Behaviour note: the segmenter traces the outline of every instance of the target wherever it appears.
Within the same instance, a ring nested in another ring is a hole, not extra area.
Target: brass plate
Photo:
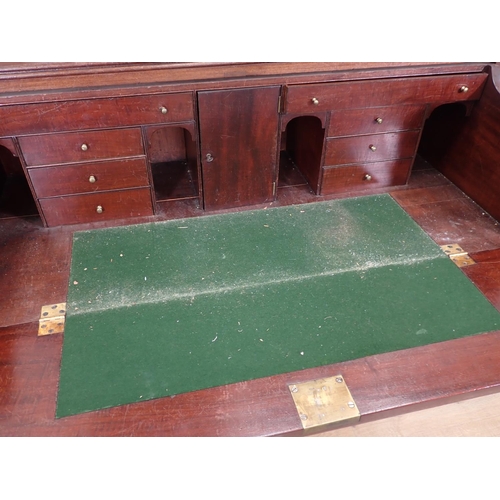
[[[38,336],[48,335],[63,332],[64,328],[66,309],[66,303],[58,303],[60,304],[55,304],[43,306],[41,310],[41,314],[39,324]]]
[[[308,429],[315,428],[319,426],[332,426],[335,424],[349,425],[357,422],[360,418],[360,414],[358,409],[346,384],[342,375],[309,381],[307,382],[289,385],[289,389],[293,399],[304,429]]]
[[[64,316],[66,313],[66,303],[58,303],[60,304],[55,304],[42,306],[41,311],[40,319],[45,319],[52,318],[60,316]]]
[[[467,254],[463,254],[461,255],[454,255],[450,256],[450,259],[459,267],[463,267],[475,264],[475,261]]]
[[[462,267],[469,266],[475,264],[475,261],[469,256],[467,252],[465,252],[461,246],[457,244],[449,244],[445,245],[441,245],[441,248],[450,258],[458,267]]]
[[[448,255],[462,254],[466,253],[468,253],[463,250],[461,246],[457,244],[448,244],[444,245],[441,245],[441,249]]]

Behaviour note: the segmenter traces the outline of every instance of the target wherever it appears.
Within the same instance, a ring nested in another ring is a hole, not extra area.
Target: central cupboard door
[[[198,92],[198,98],[204,205],[206,210],[237,207],[273,201],[275,194],[275,183],[277,175],[278,142],[278,105],[280,86],[231,90]]]

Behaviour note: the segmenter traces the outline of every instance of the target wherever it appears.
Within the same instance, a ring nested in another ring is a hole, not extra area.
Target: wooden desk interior
[[[191,183],[177,183],[177,194],[168,193],[164,202],[159,187],[154,184],[154,209],[146,214],[134,214],[123,219],[81,221],[77,224],[47,224],[47,217],[40,213],[39,192],[34,192],[22,143],[17,136],[0,135],[0,162],[3,167],[0,219],[1,278],[0,285],[0,358],[2,362],[0,417],[2,435],[25,436],[52,435],[160,435],[164,436],[241,435],[301,435],[301,424],[287,388],[288,383],[342,373],[361,412],[361,423],[482,395],[497,393],[500,388],[500,331],[409,350],[384,354],[325,367],[222,387],[55,420],[54,415],[63,335],[36,337],[41,305],[65,302],[69,272],[72,234],[75,230],[196,216],[202,211],[196,183],[201,180],[197,147],[197,126],[192,124],[182,132],[153,127],[142,139],[158,146],[148,151],[149,176],[165,158],[164,147],[168,143],[174,159],[177,139],[188,140],[182,161],[191,165]],[[452,102],[427,118],[407,183],[382,183],[362,192],[345,187],[332,193],[319,183],[318,172],[309,174],[307,169],[298,170],[286,147],[279,148],[279,176],[276,180],[276,197],[268,200],[265,185],[263,198],[241,206],[217,205],[217,198],[204,205],[204,213],[301,203],[387,191],[438,244],[459,243],[477,263],[462,270],[495,306],[500,310],[500,248],[499,205],[494,196],[496,172],[484,166],[492,161],[494,139],[500,137],[500,99],[496,100],[495,87],[490,78],[481,99],[465,112]],[[304,136],[304,130],[314,130],[322,119],[320,115],[314,125],[298,118],[292,133]],[[179,82],[190,71],[205,72],[214,68],[181,65],[175,69]],[[1,102],[21,101],[27,98],[21,93],[13,93],[6,85]],[[71,87],[80,68],[69,67],[67,71],[70,75],[60,82]],[[98,90],[90,88],[64,91],[93,96]],[[30,100],[47,98],[47,91],[42,88],[31,94]],[[282,66],[280,79],[300,78],[288,67],[289,75]],[[42,72],[52,70],[41,65],[37,70],[39,86],[45,85]],[[474,176],[469,165],[482,160],[482,169]],[[77,158],[63,168],[86,168]],[[39,158],[40,151],[52,152],[47,147],[39,149],[39,141],[33,153]],[[337,69],[342,74],[361,69],[350,67]],[[364,67],[362,75],[373,77],[373,69]],[[481,65],[468,65],[466,70],[480,71]],[[12,151],[19,155],[19,143],[24,156],[21,163]],[[25,68],[8,68],[21,76]],[[410,65],[403,70],[411,74],[417,70]],[[391,68],[384,68],[382,74],[390,74]],[[141,168],[131,160],[130,168]],[[57,188],[57,183],[49,183],[49,189]],[[309,145],[318,139],[314,132]],[[95,69],[109,72],[109,66]],[[207,182],[222,182],[216,178]]]

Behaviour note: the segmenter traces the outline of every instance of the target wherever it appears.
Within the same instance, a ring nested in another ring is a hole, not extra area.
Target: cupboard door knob
[[[380,117],[378,117],[374,120],[379,124],[381,124],[383,121],[384,120]]]
[[[159,109],[162,114],[167,114],[168,110],[166,107],[162,106]]]
[[[103,212],[103,207],[99,205],[96,207],[96,211],[98,214],[102,214]]]
[[[369,174],[365,174],[363,178],[364,181],[368,181],[372,180],[372,176]]]
[[[369,148],[371,151],[376,151],[376,149],[377,149],[375,145],[370,145]]]
[[[87,151],[88,149],[88,145],[84,143],[84,144],[81,145],[81,150],[83,151]]]
[[[319,104],[319,100],[315,97],[314,96],[311,100],[314,105],[318,105]]]
[[[95,176],[91,175],[88,180],[89,180],[90,183],[95,183],[96,181],[96,180]]]
[[[212,162],[214,159],[214,157],[209,153],[205,155],[207,156],[205,157],[207,162]]]
[[[460,87],[459,92],[464,93],[468,92],[469,88],[466,86],[464,85]]]

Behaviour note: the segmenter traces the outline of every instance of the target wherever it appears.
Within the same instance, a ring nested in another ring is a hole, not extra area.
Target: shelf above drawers
[[[144,155],[141,132],[139,128],[120,129],[97,131],[62,133],[57,134],[37,135],[20,137],[19,141],[27,167],[47,165],[93,161],[103,159],[125,157],[140,156]]]

